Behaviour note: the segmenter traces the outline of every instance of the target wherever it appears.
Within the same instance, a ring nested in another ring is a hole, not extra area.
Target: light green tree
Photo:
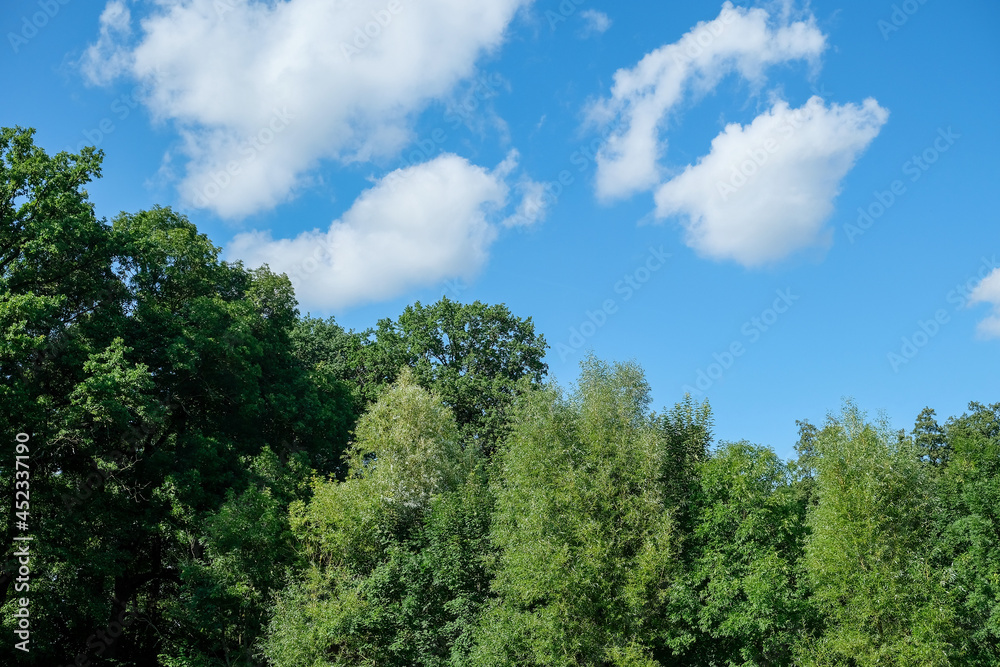
[[[450,655],[479,606],[470,591],[485,590],[474,555],[482,550],[490,512],[476,447],[464,447],[451,411],[439,398],[416,385],[408,369],[359,420],[345,481],[315,479],[312,499],[292,505],[291,523],[309,566],[279,597],[262,651],[276,666],[441,664]]]
[[[847,403],[841,415],[831,417],[816,439],[817,505],[811,509],[808,520],[812,533],[806,544],[805,559],[817,605],[826,623],[822,634],[803,644],[798,661],[807,665],[948,665],[952,656],[955,623],[944,582],[946,574],[935,567],[931,557],[941,508],[928,469],[919,460],[919,452],[910,439],[902,439],[882,422],[870,423],[854,404]]]
[[[483,616],[473,663],[477,665],[655,665],[663,643],[659,608],[673,579],[675,547],[670,478],[672,473],[671,439],[656,415],[648,413],[649,389],[641,370],[634,364],[608,365],[589,357],[583,364],[577,391],[566,397],[553,387],[525,395],[515,413],[513,433],[500,450],[493,483],[497,500],[492,535],[497,552],[493,590],[497,600]]]

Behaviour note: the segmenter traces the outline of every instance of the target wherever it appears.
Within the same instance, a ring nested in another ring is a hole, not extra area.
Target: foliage
[[[912,441],[899,439],[884,423],[869,423],[857,407],[848,402],[841,416],[831,416],[817,439],[818,504],[810,510],[809,523],[812,533],[806,543],[805,564],[811,579],[816,602],[826,622],[823,634],[803,644],[802,664],[831,665],[950,665],[955,634],[955,615],[947,603],[945,572],[935,571],[930,552],[937,537],[935,524],[941,510],[931,479]]]
[[[530,318],[518,318],[502,304],[418,303],[362,332],[346,331],[332,318],[301,317],[288,277],[219,260],[219,250],[183,215],[162,206],[98,221],[84,186],[100,175],[102,152],[90,148],[51,156],[34,144],[33,130],[5,127],[0,133],[0,417],[6,434],[28,433],[30,476],[0,456],[0,490],[10,500],[18,483],[30,478],[30,513],[1,512],[0,627],[12,638],[18,598],[30,596],[31,653],[18,656],[21,664],[326,667],[333,665],[472,667],[504,665],[686,666],[841,665],[998,665],[1000,655],[1000,404],[970,403],[968,413],[939,422],[932,408],[921,410],[909,435],[867,418],[852,402],[820,428],[801,420],[793,461],[783,461],[769,448],[742,441],[712,444],[712,411],[688,397],[662,413],[650,412],[650,390],[639,366],[585,359],[578,384],[569,392],[545,381],[547,345]],[[11,556],[21,520],[31,525],[31,590],[14,590],[19,562]]]
[[[501,450],[494,485],[497,501],[492,537],[498,551],[493,590],[497,597],[485,617],[475,654],[475,665],[651,665],[663,630],[655,612],[675,576],[673,509],[665,482],[671,475],[668,434],[647,410],[650,391],[640,370],[632,363],[610,367],[591,358],[585,362],[577,391],[568,399],[552,388],[527,395],[518,406],[513,434]]]
[[[485,453],[491,453],[506,432],[507,414],[525,378],[530,386],[538,386],[547,371],[543,358],[547,347],[543,336],[536,334],[531,319],[516,318],[504,305],[462,304],[445,298],[432,305],[424,306],[419,303],[407,307],[397,319],[380,319],[377,328],[360,333],[346,332],[332,319],[304,318],[296,328],[293,338],[297,355],[307,363],[331,369],[335,377],[348,381],[355,387],[358,404],[363,408],[371,404],[398,376],[402,367],[409,367],[419,385],[440,395],[453,412],[465,438],[475,442]]]
[[[277,601],[263,653],[276,665],[362,664],[381,665],[442,664],[461,646],[487,586],[479,561],[485,548],[485,522],[489,521],[490,503],[474,448],[462,449],[452,413],[438,398],[415,385],[408,371],[359,420],[346,481],[315,479],[313,498],[292,506],[292,524],[309,564],[305,575],[291,584]]]
[[[271,489],[296,485],[295,476],[334,469],[347,440],[346,389],[318,377],[293,357],[288,333],[298,317],[288,278],[219,261],[217,248],[184,217],[164,207],[117,217],[110,225],[96,219],[82,185],[99,173],[100,153],[92,150],[50,157],[32,143],[32,132],[14,129],[0,133],[4,259],[0,291],[0,318],[4,319],[2,418],[9,432],[31,433],[31,531],[35,538],[35,564],[46,564],[32,580],[32,660],[43,665],[100,658],[152,665],[164,650],[214,664],[248,664],[270,593],[271,575],[288,564],[295,551],[274,546],[287,542],[287,499],[277,500]],[[2,581],[5,633],[12,627],[13,592],[9,575]],[[126,632],[107,641],[96,638],[127,610],[131,621]],[[252,467],[270,448],[275,479],[263,482]],[[0,481],[9,492],[14,484],[10,458],[5,456]],[[12,551],[13,517],[5,513],[3,531],[7,553]],[[268,564],[255,563],[259,549],[268,549]],[[234,527],[260,522],[259,533]]]
[[[940,485],[946,513],[942,518],[942,539],[937,549],[939,570],[947,574],[960,634],[956,643],[965,665],[1000,665],[1000,403],[987,405],[974,402],[969,405],[969,413],[949,420],[945,428],[950,458]]]
[[[686,610],[691,622],[686,634],[692,644],[683,652],[683,665],[793,665],[792,649],[800,635],[816,622],[803,580],[805,573],[799,560],[806,535],[805,505],[794,487],[790,469],[769,449],[743,442],[722,444],[700,467],[696,522],[684,548],[690,565],[685,569],[683,585],[675,587],[674,605]]]

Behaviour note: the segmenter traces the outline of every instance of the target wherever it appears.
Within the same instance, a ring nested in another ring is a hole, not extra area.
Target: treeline
[[[565,390],[546,381],[545,339],[503,306],[455,303],[417,304],[363,332],[345,331],[334,321],[301,316],[287,277],[219,260],[219,250],[185,218],[165,207],[98,221],[84,187],[100,173],[100,151],[50,156],[34,144],[31,130],[0,131],[0,419],[9,446],[0,461],[5,559],[1,580],[4,648],[19,664],[319,667],[329,665],[616,665],[997,665],[1000,657],[1000,405],[971,404],[967,413],[940,424],[927,408],[909,431],[896,431],[849,403],[819,427],[802,421],[794,461],[749,442],[713,442],[710,409],[687,398],[663,412],[651,412],[649,388],[638,365],[585,360],[576,386]],[[29,434],[30,516],[16,514],[15,436]],[[16,591],[21,564],[13,555],[23,520],[31,533],[30,591]],[[30,653],[15,650],[21,600],[29,597]]]

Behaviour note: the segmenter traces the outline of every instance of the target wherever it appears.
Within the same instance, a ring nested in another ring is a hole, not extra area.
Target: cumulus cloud
[[[879,132],[889,113],[870,98],[861,105],[827,105],[818,97],[813,97],[801,108],[793,109],[781,101],[747,125],[730,124],[712,141],[710,153],[658,188],[655,195],[657,217],[682,215],[687,244],[706,257],[733,260],[750,267],[780,259],[799,248],[826,243],[829,234],[823,230],[844,176]]]
[[[123,0],[111,0],[106,6],[99,19],[99,37],[97,42],[89,46],[84,52],[79,64],[86,78],[94,83],[105,84],[126,71],[129,66],[129,55],[122,43],[131,35],[131,13]]]
[[[582,34],[585,38],[595,34],[601,34],[607,31],[611,27],[612,22],[608,15],[602,12],[592,9],[588,9],[579,14],[585,23]]]
[[[993,309],[992,314],[978,324],[977,331],[982,338],[1000,338],[1000,268],[996,268],[979,283],[970,294],[969,305],[984,303],[990,304]]]
[[[691,92],[703,93],[715,87],[722,77],[734,72],[758,84],[768,66],[799,59],[816,60],[826,48],[826,39],[811,17],[793,22],[787,10],[774,18],[763,8],[736,8],[727,0],[717,19],[699,23],[678,41],[661,47],[644,56],[634,68],[616,71],[610,97],[597,102],[588,110],[591,121],[600,125],[616,127],[598,152],[596,185],[598,196],[606,200],[621,198],[654,188],[660,181],[658,161],[666,151],[666,142],[662,136],[668,114]]]
[[[182,134],[181,150],[188,163],[179,189],[188,204],[207,207],[226,217],[239,217],[280,204],[302,184],[306,172],[320,160],[359,161],[392,155],[412,140],[411,118],[434,100],[447,96],[457,83],[473,74],[478,56],[498,46],[516,11],[531,0],[483,0],[471,3],[451,0],[285,0],[277,3],[252,0],[157,0],[134,43],[126,44],[116,16],[127,10],[120,0],[108,3],[99,41],[89,49],[82,70],[97,84],[122,68],[149,87],[146,102],[155,118],[175,121]],[[279,134],[273,128],[277,115],[287,119]]]
[[[516,152],[491,172],[451,153],[391,173],[360,195],[347,212],[326,230],[313,230],[289,239],[274,239],[267,230],[238,234],[226,248],[228,259],[241,259],[249,266],[269,265],[272,270],[289,274],[300,302],[310,306],[338,310],[365,302],[393,298],[415,287],[433,285],[451,277],[472,278],[487,261],[489,249],[498,234],[497,220],[509,203],[511,188],[506,181],[516,166]]]

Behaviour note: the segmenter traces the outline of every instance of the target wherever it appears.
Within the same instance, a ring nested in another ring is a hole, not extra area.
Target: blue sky
[[[88,189],[102,217],[162,204],[182,210],[232,259],[268,264],[293,276],[303,310],[360,330],[418,300],[504,301],[519,316],[531,316],[552,347],[547,360],[557,381],[571,383],[586,350],[610,360],[636,359],[646,369],[657,406],[671,406],[688,389],[712,402],[718,439],[750,439],[790,455],[799,418],[820,422],[848,396],[906,429],[926,404],[943,416],[961,413],[970,400],[996,401],[1000,335],[1000,238],[997,232],[1000,83],[1000,5],[986,0],[881,2],[647,3],[411,0],[205,0],[91,3],[80,0],[10,0],[2,9],[4,91],[0,124],[36,127],[38,142],[53,152],[89,144],[105,150],[104,177]]]

